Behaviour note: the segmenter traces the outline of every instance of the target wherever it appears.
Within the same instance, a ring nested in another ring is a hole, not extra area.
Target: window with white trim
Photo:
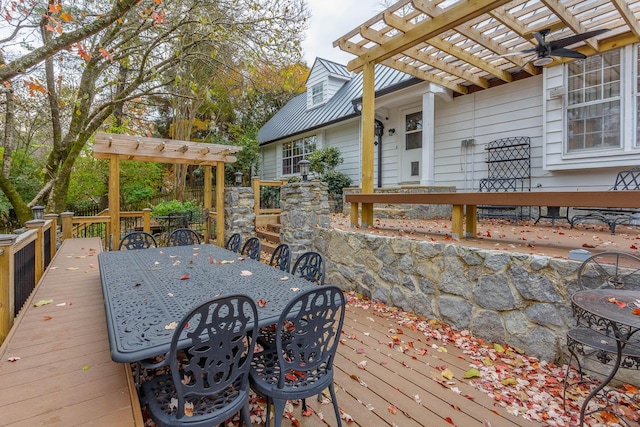
[[[423,147],[422,146],[422,128],[423,124],[422,119],[422,111],[406,115],[405,120],[405,149],[409,150]]]
[[[567,128],[566,153],[574,153],[605,149],[618,148],[622,146],[621,93],[621,59],[620,50],[614,50],[570,63],[568,68]]]
[[[312,106],[315,106],[323,103],[324,101],[324,82],[321,82],[316,84],[311,88],[312,94]]]
[[[314,135],[289,142],[285,142],[282,146],[282,174],[285,175],[295,174],[300,172],[299,161],[305,159],[307,155],[316,150],[316,135]]]

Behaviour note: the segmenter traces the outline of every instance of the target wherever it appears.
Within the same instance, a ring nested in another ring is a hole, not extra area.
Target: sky
[[[305,61],[310,68],[317,57],[327,59],[345,65],[356,56],[333,47],[333,42],[372,17],[384,9],[381,0],[307,0],[311,15],[309,27],[306,33],[306,37],[302,44]]]

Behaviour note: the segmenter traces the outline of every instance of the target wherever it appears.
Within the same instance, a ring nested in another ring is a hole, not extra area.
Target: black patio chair
[[[201,240],[199,234],[195,231],[191,229],[187,228],[180,228],[171,232],[167,240],[167,246],[187,246],[200,244]]]
[[[241,424],[251,425],[248,401],[249,395],[249,383],[248,376],[254,351],[257,326],[257,309],[251,298],[243,295],[232,295],[211,300],[195,308],[184,317],[174,332],[168,356],[171,373],[156,377],[142,384],[142,399],[155,423],[160,426],[210,426],[222,423],[239,411]],[[172,399],[177,400],[177,408],[172,407]],[[187,410],[193,414],[186,415]]]
[[[137,231],[126,234],[119,244],[119,250],[132,250],[139,249],[154,248],[158,246],[154,236],[146,232],[142,231]]]
[[[233,233],[227,241],[225,245],[225,248],[232,251],[237,253],[240,252],[241,246],[241,237],[240,233]]]
[[[323,285],[325,280],[325,270],[326,268],[323,256],[317,252],[310,251],[302,254],[298,257],[291,271],[291,274],[301,277],[309,281],[319,285]]]
[[[247,256],[252,259],[260,261],[261,255],[261,240],[257,237],[250,237],[245,243],[242,248],[240,252],[243,255]]]
[[[291,253],[290,246],[284,243],[277,246],[274,250],[270,259],[269,264],[274,267],[286,272],[290,272],[291,257]]]
[[[280,316],[276,328],[276,347],[255,354],[251,366],[250,379],[253,390],[267,399],[267,427],[270,422],[271,403],[274,407],[275,426],[280,426],[286,401],[293,399],[303,399],[321,393],[324,389],[329,388],[338,426],[342,425],[333,382],[333,362],[338,345],[344,317],[345,301],[342,291],[334,285],[314,288],[299,295],[288,304]]]

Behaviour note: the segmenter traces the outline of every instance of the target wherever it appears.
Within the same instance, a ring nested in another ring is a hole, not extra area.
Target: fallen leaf
[[[19,360],[21,360],[21,358],[16,356],[11,356],[13,357],[8,357],[7,361],[8,360],[10,362],[15,362]]]
[[[182,280],[186,280],[191,278],[190,277],[188,273],[185,274],[178,279]]]
[[[250,271],[246,270],[242,270],[240,274],[242,276],[251,276],[253,273]]]
[[[454,378],[454,374],[448,367],[441,372],[442,377],[446,378],[448,380],[452,380],[450,379]]]
[[[178,325],[177,322],[174,321],[170,323],[166,325],[165,325],[164,329],[167,330],[174,330],[176,329]]]
[[[256,301],[257,305],[260,307],[265,307],[267,305],[267,301],[263,299],[260,299]]]
[[[41,306],[53,303],[55,301],[52,299],[48,299],[50,300],[41,300],[35,303],[34,304],[35,307],[41,307]]]
[[[465,372],[465,373],[463,376],[464,379],[477,378],[478,378],[482,375],[481,374],[479,370],[475,368],[472,368]]]

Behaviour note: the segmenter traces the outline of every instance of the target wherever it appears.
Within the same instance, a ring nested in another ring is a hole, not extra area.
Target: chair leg
[[[337,422],[337,426],[340,427],[342,426],[340,412],[338,405],[333,382],[331,383],[329,387],[330,392],[333,405],[336,417]]]
[[[251,422],[249,405],[248,402],[242,407],[240,414],[240,419],[239,426],[242,426],[244,421],[244,426],[251,427]]]
[[[286,403],[286,400],[277,399],[273,399],[272,401],[274,406],[274,423],[275,427],[280,427],[282,423],[282,420]]]

